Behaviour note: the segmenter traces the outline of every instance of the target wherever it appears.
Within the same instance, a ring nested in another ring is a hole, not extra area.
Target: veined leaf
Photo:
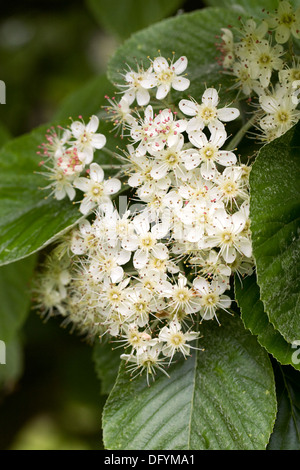
[[[58,201],[51,197],[46,198],[48,193],[39,188],[46,186],[47,180],[38,173],[39,169],[38,163],[39,159],[36,153],[38,147],[43,141],[47,127],[43,126],[30,133],[10,141],[0,150],[0,265],[7,264],[30,255],[48,244],[59,235],[76,223],[81,216],[78,210],[78,205],[74,205],[66,200]]]
[[[0,266],[0,296],[1,300],[0,307],[0,340],[7,342],[15,338],[17,332],[24,322],[29,311],[31,299],[30,286],[30,282],[32,278],[37,257],[33,256],[23,260],[18,261],[5,266]]]
[[[267,314],[265,313],[263,303],[260,299],[260,289],[256,282],[256,275],[254,274],[251,276],[246,277],[241,281],[235,276],[235,297],[241,311],[241,317],[245,326],[250,330],[252,334],[256,335],[259,343],[283,365],[291,365],[300,371],[300,362],[293,360],[295,350],[292,344],[289,344],[270,322]]]
[[[300,160],[299,156],[300,146],[300,123],[284,135],[262,148],[253,165],[250,177],[250,213],[253,248],[257,269],[257,279],[264,308],[274,326],[289,344],[296,340],[300,340],[300,313],[299,309],[300,273]]]
[[[229,23],[238,24],[238,19],[231,10],[220,8],[207,8],[193,12],[181,15],[163,21],[153,25],[135,34],[116,50],[108,66],[108,78],[114,83],[121,83],[121,73],[129,66],[136,70],[138,62],[143,62],[146,67],[148,64],[147,57],[153,58],[161,55],[165,57],[172,57],[172,52],[175,51],[175,59],[183,55],[188,57],[187,77],[192,81],[190,87],[184,92],[171,91],[175,98],[191,95],[195,99],[199,101],[206,87],[215,86],[218,90],[221,84],[220,94],[227,102],[234,99],[236,92],[228,93],[228,87],[232,85],[232,79],[226,75],[221,73],[222,69],[217,61],[218,52],[215,45],[216,41],[216,35],[220,34],[221,28],[226,27]]]
[[[201,325],[202,338],[200,344],[206,351],[194,351],[192,356],[185,360],[180,360],[168,369],[169,378],[160,373],[149,388],[144,375],[131,381],[124,364],[121,366],[117,380],[105,406],[103,418],[105,447],[109,449],[141,450],[230,449],[264,449],[268,443],[276,415],[276,404],[273,373],[267,353],[259,346],[255,338],[245,330],[239,318],[223,317],[221,326],[209,321]]]
[[[183,3],[183,0],[174,0],[171,2],[168,0],[153,0],[149,3],[142,0],[128,0],[125,2],[122,0],[115,0],[108,2],[104,0],[87,0],[87,4],[91,11],[102,26],[119,38],[123,39],[129,36],[134,32],[158,21],[175,12],[178,7]]]
[[[222,6],[226,8],[226,7],[231,9],[235,12],[241,15],[252,15],[256,17],[266,18],[267,12],[273,12],[278,6],[278,0],[264,0],[263,2],[255,0],[222,0]],[[209,6],[217,6],[220,4],[219,0],[205,0],[205,3]],[[300,0],[288,0],[292,5],[297,8],[300,4]]]
[[[278,410],[277,417],[272,435],[268,446],[268,450],[300,450],[300,391],[299,372],[296,371],[289,367],[278,367],[276,371],[276,388],[278,400]],[[297,356],[300,357],[298,348]]]

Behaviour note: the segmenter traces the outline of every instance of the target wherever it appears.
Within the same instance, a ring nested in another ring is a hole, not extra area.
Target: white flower
[[[222,166],[231,166],[236,163],[237,159],[234,153],[230,151],[225,151],[219,150],[224,144],[227,138],[227,134],[224,128],[210,128],[211,134],[209,141],[203,132],[199,131],[192,131],[189,135],[189,139],[192,144],[199,149],[198,154],[194,154],[186,157],[185,164],[186,168],[189,170],[196,168],[201,163],[200,169],[202,177],[207,180],[213,180],[218,173],[215,162]]]
[[[176,146],[181,137],[181,133],[185,132],[187,125],[187,120],[183,119],[178,120],[174,119],[174,116],[170,109],[165,109],[160,111],[158,115],[154,119],[153,123],[157,136],[154,140],[152,144],[152,150],[159,150],[163,149],[166,144],[169,147]]]
[[[210,249],[212,250],[202,252],[189,259],[189,263],[193,266],[201,267],[200,271],[203,275],[209,278],[215,278],[213,277],[224,278],[229,278],[231,274],[231,267],[224,263],[222,259],[218,254],[216,250]]]
[[[104,173],[101,167],[96,163],[92,163],[90,166],[90,178],[80,177],[74,180],[74,186],[84,192],[84,198],[81,203],[80,207],[80,211],[85,215],[96,206],[102,204],[110,202],[110,195],[117,193],[121,187],[121,183],[118,179],[114,178],[108,180],[104,180]]]
[[[192,116],[188,123],[186,130],[189,133],[195,130],[201,130],[206,126],[210,125],[218,127],[222,127],[222,122],[228,122],[237,118],[241,112],[236,108],[225,107],[218,109],[219,97],[218,92],[213,88],[209,88],[203,93],[201,105],[195,101],[182,99],[179,103],[179,108],[185,115]]]
[[[248,197],[247,186],[248,188],[247,182],[244,177],[243,167],[239,166],[233,166],[225,169],[222,174],[219,174],[215,179],[216,189],[218,193],[218,197],[223,201],[225,205],[233,206],[233,202],[238,208],[239,200],[245,201]]]
[[[68,196],[71,201],[75,198],[76,192],[74,188],[74,177],[66,175],[64,171],[58,167],[53,169],[48,173],[48,177],[51,183],[43,189],[53,188],[52,192],[57,200],[61,200]]]
[[[133,123],[132,111],[130,107],[130,104],[128,100],[124,95],[119,102],[115,101],[115,97],[109,98],[107,95],[106,98],[110,104],[110,106],[104,107],[114,125],[114,132],[120,128],[121,128],[121,133],[122,137],[127,123],[128,124]]]
[[[220,28],[223,33],[221,36],[222,43],[217,45],[217,46],[220,51],[222,55],[221,61],[224,68],[229,68],[231,67],[233,63],[235,58],[234,45],[234,40],[233,36],[232,31],[227,28]]]
[[[200,310],[201,305],[199,300],[194,294],[193,290],[186,286],[187,282],[187,278],[179,273],[178,281],[177,284],[172,284],[167,281],[162,281],[162,287],[161,296],[164,297],[169,298],[168,307],[173,312],[175,316],[179,311],[183,311],[187,314],[195,313]]]
[[[103,148],[106,143],[106,137],[102,134],[96,132],[98,128],[99,124],[99,120],[97,116],[93,115],[90,119],[89,123],[85,126],[83,122],[76,121],[71,124],[71,130],[73,135],[75,139],[75,144],[78,151],[78,156],[80,160],[85,164],[89,164],[93,161],[94,150]]]
[[[122,245],[125,249],[131,251],[135,251],[133,259],[133,264],[136,269],[140,269],[144,268],[147,264],[151,253],[157,259],[164,260],[168,258],[168,250],[166,246],[162,243],[157,243],[157,239],[154,233],[150,229],[150,225],[148,220],[143,216],[137,216],[133,219],[133,223],[135,230],[135,234],[124,239]]]
[[[146,330],[140,332],[138,325],[134,323],[124,324],[123,327],[123,333],[120,337],[124,340],[120,340],[125,343],[124,347],[126,348],[128,346],[132,348],[130,353],[131,355],[136,351],[138,355],[143,353],[145,351],[150,347],[155,346],[158,342],[158,338],[152,338],[151,334]]]
[[[122,354],[120,358],[134,365],[129,365],[128,369],[131,373],[133,379],[138,375],[142,375],[143,372],[146,371],[146,378],[148,386],[150,385],[150,377],[155,381],[156,369],[157,369],[164,373],[168,378],[169,376],[162,366],[166,363],[164,358],[160,357],[161,351],[161,347],[159,344],[154,346],[149,347],[139,354],[134,355],[128,354]]]
[[[205,248],[205,237],[207,233],[207,228],[212,224],[214,220],[214,216],[217,208],[224,207],[222,203],[217,204],[210,201],[203,200],[193,204],[190,203],[186,205],[178,215],[180,219],[185,226],[184,235],[184,239],[181,241],[186,241],[194,243],[198,243],[198,248]]]
[[[216,316],[216,311],[219,309],[225,310],[230,307],[231,303],[230,296],[222,295],[224,291],[228,289],[228,284],[222,281],[214,280],[210,283],[209,281],[204,278],[198,277],[193,282],[193,286],[197,293],[200,299],[201,306],[200,313],[204,320],[209,320]]]
[[[251,59],[249,63],[249,67],[251,78],[258,79],[263,87],[265,88],[269,85],[273,69],[274,70],[279,70],[283,67],[283,62],[280,58],[284,52],[283,48],[279,44],[271,45],[269,41],[263,39],[260,43],[255,43],[253,51],[251,55]]]
[[[112,248],[107,248],[101,247],[101,250],[99,249],[96,255],[92,260],[88,268],[88,273],[92,279],[94,283],[100,282],[106,279],[110,279],[112,283],[117,283],[122,281],[124,273],[123,269],[121,266],[125,264],[130,260],[131,254],[130,252],[124,250],[120,250]]]
[[[186,180],[188,176],[183,164],[183,159],[186,152],[181,150],[184,144],[184,139],[181,133],[180,137],[177,142],[173,145],[164,149],[160,150],[152,150],[148,152],[154,157],[155,157],[150,174],[154,179],[159,180],[166,177],[171,171],[174,174],[175,178],[181,180]]]
[[[218,209],[215,213],[213,227],[207,227],[208,235],[206,242],[208,246],[220,248],[220,254],[226,263],[232,263],[235,259],[238,252],[248,257],[252,257],[252,245],[250,239],[246,237],[243,231],[247,221],[244,211],[238,211],[231,216],[223,209]]]
[[[277,43],[281,44],[286,43],[289,39],[291,34],[298,39],[300,38],[300,7],[294,12],[293,8],[289,2],[284,0],[279,2],[279,5],[275,15],[269,15],[268,22],[270,27],[275,30],[275,39]]]
[[[128,85],[121,85],[126,88],[127,88],[125,92],[124,97],[130,105],[134,102],[135,98],[139,106],[144,106],[148,104],[150,100],[150,94],[148,90],[152,88],[156,85],[156,80],[155,76],[152,72],[152,67],[150,67],[146,70],[143,70],[143,68],[139,68],[137,72],[136,72],[131,69],[123,76]]]
[[[281,134],[285,133],[289,129],[300,119],[300,111],[296,109],[298,102],[294,103],[293,95],[287,87],[283,85],[276,88],[273,95],[264,94],[259,97],[259,101],[262,108],[267,114],[260,120],[260,125],[263,130],[275,129],[279,129]]]
[[[154,59],[153,64],[153,68],[155,73],[157,90],[156,94],[156,98],[160,100],[164,99],[170,91],[171,87],[179,91],[183,91],[187,89],[190,85],[190,81],[185,77],[179,76],[185,71],[188,62],[186,57],[182,55],[174,64],[173,61],[169,64],[167,60],[163,57],[158,57]]]
[[[251,68],[248,61],[236,61],[233,65],[232,69],[233,75],[237,78],[235,79],[236,83],[232,87],[232,89],[241,88],[243,93],[246,95],[250,95],[253,90],[257,94],[262,93],[264,89],[259,80],[257,79],[253,79],[251,75]]]
[[[184,357],[189,356],[191,346],[187,344],[188,341],[192,341],[196,340],[199,336],[199,332],[188,331],[184,333],[181,328],[181,324],[177,321],[171,321],[168,326],[164,326],[161,330],[159,334],[159,340],[165,344],[162,348],[162,352],[165,356],[170,357],[170,361],[172,360],[175,353],[181,352]]]

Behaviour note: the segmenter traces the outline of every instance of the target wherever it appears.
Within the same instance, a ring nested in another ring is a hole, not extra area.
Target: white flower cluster
[[[76,197],[76,188],[85,193],[80,206],[80,211],[85,215],[98,205],[110,203],[110,196],[118,192],[121,187],[121,182],[115,178],[104,181],[104,173],[102,169],[98,164],[93,162],[94,154],[95,150],[103,148],[106,143],[106,137],[102,134],[96,132],[99,125],[99,121],[98,117],[94,115],[86,126],[83,121],[78,121],[72,122],[70,128],[66,129],[59,127],[57,131],[55,128],[48,129],[46,136],[46,142],[39,147],[41,148],[37,153],[44,159],[39,163],[44,169],[43,175],[51,182],[44,189],[52,188],[52,193],[57,200],[61,200],[68,196],[71,201]],[[89,177],[82,177],[84,170]]]
[[[157,368],[166,373],[164,366],[170,364],[177,353],[188,356],[192,348],[199,348],[199,343],[189,344],[199,338],[198,323],[204,320],[218,319],[218,311],[229,312],[232,300],[227,292],[230,287],[230,277],[234,272],[239,275],[250,274],[254,267],[249,225],[249,190],[248,181],[250,167],[239,163],[233,149],[223,149],[227,139],[225,124],[239,117],[238,109],[230,107],[219,107],[219,93],[213,88],[206,89],[199,103],[192,99],[179,101],[177,112],[163,107],[155,114],[153,105],[148,104],[147,85],[157,86],[156,98],[163,99],[171,86],[178,89],[189,84],[179,76],[187,64],[187,58],[181,58],[171,65],[160,56],[146,72],[128,72],[125,76],[125,93],[119,102],[122,109],[125,101],[127,112],[115,124],[124,125],[129,141],[125,155],[121,157],[128,185],[135,191],[136,201],[122,210],[93,197],[95,186],[103,181],[103,172],[97,164],[91,162],[89,178],[76,178],[75,185],[87,194],[82,204],[85,212],[95,207],[93,219],[87,218],[56,247],[40,276],[36,296],[47,313],[56,309],[71,322],[93,337],[106,334],[127,349],[121,356],[128,364],[133,376],[146,370],[147,380],[154,375]],[[134,98],[148,106],[139,112],[130,110]],[[114,103],[116,112],[120,109],[118,103]]]
[[[280,1],[278,8],[274,14],[269,13],[259,24],[252,19],[247,20],[237,32],[238,40],[235,40],[232,30],[227,28],[222,29],[222,42],[218,46],[221,52],[221,63],[226,71],[234,76],[236,82],[233,88],[240,89],[245,96],[258,95],[258,121],[259,127],[262,132],[262,139],[268,142],[282,135],[300,119],[300,113],[297,109],[299,102],[298,95],[300,84],[300,64],[299,59],[292,51],[293,38],[300,39],[300,7],[295,12],[289,1]]]

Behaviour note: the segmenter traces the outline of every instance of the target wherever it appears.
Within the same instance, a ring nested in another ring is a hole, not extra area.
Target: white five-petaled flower
[[[187,287],[187,278],[181,274],[179,274],[177,284],[172,284],[167,281],[162,281],[161,286],[161,296],[169,299],[168,303],[168,307],[173,313],[175,318],[178,313],[182,311],[186,314],[191,314],[195,313],[200,310],[200,306],[201,307],[199,298],[195,297],[192,289]]]
[[[295,12],[290,2],[284,0],[279,2],[278,8],[275,15],[270,15],[268,19],[268,23],[271,28],[275,30],[275,39],[277,43],[281,44],[286,43],[292,34],[295,38],[300,39],[300,7]]]
[[[283,55],[284,51],[282,46],[278,44],[272,46],[268,40],[263,40],[255,44],[251,56],[249,63],[250,74],[252,79],[258,79],[264,88],[268,87],[271,79],[272,71],[275,70],[279,71],[283,67],[283,62],[280,57]]]
[[[167,247],[162,243],[158,243],[154,231],[150,229],[150,224],[146,216],[136,216],[133,220],[133,224],[136,232],[123,240],[122,247],[130,251],[135,251],[133,259],[133,264],[136,269],[143,269],[147,264],[151,253],[156,258],[162,260],[167,259],[169,255]]]
[[[95,207],[110,202],[110,196],[116,193],[120,190],[121,186],[121,182],[116,178],[112,178],[108,180],[104,180],[104,173],[101,167],[96,163],[92,163],[90,166],[90,178],[80,177],[74,180],[74,186],[84,192],[84,198],[81,203],[80,207],[80,211],[85,215],[91,210]]]
[[[244,232],[245,226],[247,222],[247,219],[244,211],[239,211],[229,216],[224,209],[219,209],[215,212],[213,225],[207,227],[208,235],[206,242],[208,246],[212,248],[216,247],[220,248],[220,254],[226,263],[233,263],[237,255],[237,252],[244,255],[249,258],[252,256],[252,246],[251,241]]]
[[[200,163],[201,175],[206,180],[213,180],[218,173],[216,163],[222,166],[231,166],[235,164],[237,160],[235,154],[231,151],[219,150],[224,144],[227,138],[227,134],[224,128],[214,127],[209,126],[211,133],[209,140],[207,138],[205,134],[201,131],[192,131],[189,135],[189,140],[199,151],[186,157],[185,165],[188,170],[195,169]]]
[[[187,89],[190,85],[190,81],[186,77],[180,76],[185,70],[188,62],[185,56],[180,57],[174,64],[173,61],[169,64],[165,58],[160,56],[154,59],[153,64],[153,68],[155,73],[157,90],[156,94],[156,98],[160,100],[164,99],[170,91],[171,87],[179,91],[183,91]]]
[[[150,66],[146,71],[142,68],[138,68],[138,71],[136,72],[131,69],[125,74],[124,73],[124,78],[127,84],[128,85],[121,85],[126,88],[124,96],[130,106],[134,101],[136,99],[139,106],[144,106],[148,104],[150,100],[150,94],[148,90],[152,88],[156,85],[156,81],[155,76],[152,72],[152,66]]]
[[[222,294],[229,288],[228,283],[224,282],[223,279],[220,281],[216,279],[211,282],[204,278],[200,277],[194,279],[193,284],[196,294],[200,301],[201,306],[200,311],[203,320],[209,320],[216,316],[216,311],[219,309],[225,310],[229,308],[231,304],[231,300],[229,296]]]
[[[73,135],[76,140],[75,143],[78,153],[79,160],[85,164],[89,164],[93,161],[94,150],[103,148],[106,143],[106,137],[102,134],[96,132],[98,128],[99,124],[99,120],[97,116],[93,115],[90,119],[89,123],[86,125],[82,122],[76,121],[71,124],[71,130]]]
[[[164,326],[161,330],[159,334],[159,340],[164,343],[165,343],[162,347],[162,352],[165,356],[170,357],[170,361],[172,361],[174,354],[178,352],[182,353],[184,357],[189,356],[191,346],[187,344],[187,342],[196,340],[199,336],[198,332],[189,331],[183,332],[181,326],[181,325],[178,321],[174,320],[169,323],[168,326]]]
[[[184,99],[179,102],[179,108],[184,114],[191,117],[188,123],[186,130],[189,133],[196,130],[202,130],[204,127],[209,125],[219,127],[223,127],[222,123],[231,121],[237,118],[241,112],[236,108],[228,107],[218,108],[219,98],[217,90],[213,88],[208,88],[203,94],[202,99],[202,103],[198,104],[195,100],[186,100]]]

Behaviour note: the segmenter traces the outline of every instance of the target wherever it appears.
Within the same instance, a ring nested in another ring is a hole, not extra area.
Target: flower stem
[[[226,146],[226,150],[233,149],[237,148],[236,147],[241,141],[244,137],[246,133],[254,124],[258,117],[258,113],[255,113],[241,128],[236,134],[230,141],[228,145]]]

